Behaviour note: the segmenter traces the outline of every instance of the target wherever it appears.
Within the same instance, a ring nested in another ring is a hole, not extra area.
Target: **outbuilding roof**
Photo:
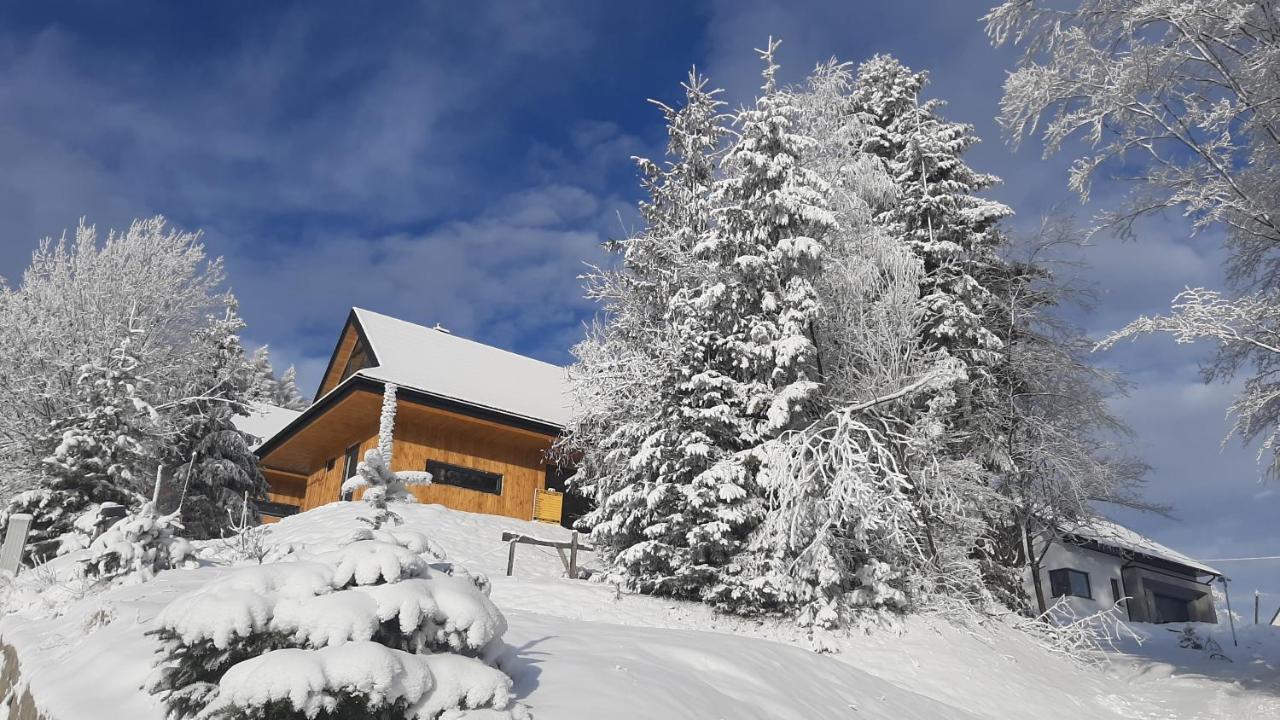
[[[293,410],[264,403],[251,403],[249,415],[237,415],[232,418],[233,425],[240,431],[256,438],[253,444],[254,449],[275,435],[300,415],[301,411]]]
[[[1210,566],[1172,549],[1119,524],[1104,518],[1094,518],[1065,529],[1064,533],[1084,540],[1088,540],[1121,552],[1148,556],[1187,567],[1207,575],[1222,576],[1221,572]]]

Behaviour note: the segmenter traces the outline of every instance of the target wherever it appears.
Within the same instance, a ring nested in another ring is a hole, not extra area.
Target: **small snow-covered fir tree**
[[[432,475],[424,471],[392,471],[391,464],[393,456],[397,385],[386,383],[380,418],[378,446],[366,452],[364,459],[358,464],[355,475],[343,481],[341,492],[344,497],[349,497],[357,490],[363,490],[363,501],[375,510],[374,517],[366,519],[376,529],[380,529],[389,522],[400,525],[402,519],[388,508],[388,502],[416,503],[416,497],[407,489],[412,485],[431,485]]]
[[[475,717],[515,720],[528,718],[527,710],[513,699],[511,679],[486,660],[500,645],[507,621],[488,596],[488,579],[443,561],[443,555],[421,532],[369,530],[335,549],[278,562],[229,570],[203,587],[173,601],[156,619],[160,658],[146,688],[161,696],[171,720],[190,718],[256,720],[354,720],[366,718],[421,720],[471,716],[461,711],[479,710]]]
[[[268,346],[264,345],[254,351],[249,362],[252,367],[253,379],[249,392],[251,399],[280,407],[297,410],[305,409],[307,403],[296,383],[296,368],[291,366],[278,378],[270,361],[270,351]]]

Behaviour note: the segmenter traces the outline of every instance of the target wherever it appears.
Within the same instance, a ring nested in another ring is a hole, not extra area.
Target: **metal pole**
[[[1229,596],[1228,579],[1224,576],[1219,576],[1219,579],[1222,583],[1224,588],[1224,592],[1233,639],[1233,645],[1238,647],[1238,643],[1235,630],[1233,614],[1232,614]]]
[[[1259,624],[1259,612],[1260,596],[1259,592],[1255,589],[1254,598],[1254,623],[1255,625]]]

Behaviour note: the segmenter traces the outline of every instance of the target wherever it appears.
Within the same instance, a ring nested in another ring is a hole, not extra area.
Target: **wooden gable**
[[[320,398],[330,391],[345,379],[361,369],[377,365],[377,360],[354,311],[348,317],[325,372],[320,386],[315,397]]]

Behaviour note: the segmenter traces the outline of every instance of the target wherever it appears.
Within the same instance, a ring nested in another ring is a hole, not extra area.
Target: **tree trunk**
[[[1022,543],[1028,569],[1031,574],[1035,598],[1038,609],[1038,614],[1042,615],[1047,612],[1047,608],[1041,576],[1041,565],[1039,556],[1035,555],[1033,540],[1031,536],[1029,526],[1023,522],[1022,527]]]

